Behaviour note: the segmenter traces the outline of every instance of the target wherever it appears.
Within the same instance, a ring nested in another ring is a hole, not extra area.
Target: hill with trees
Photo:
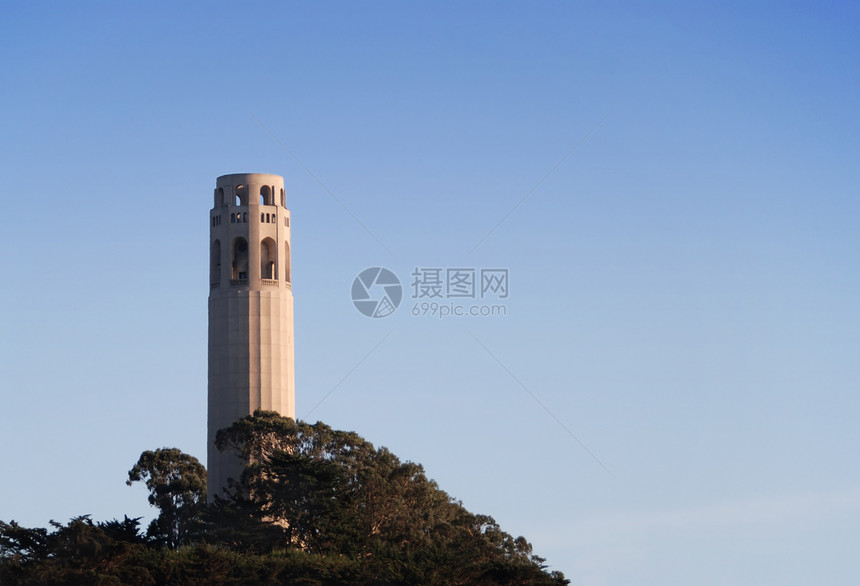
[[[206,504],[206,469],[193,457],[171,447],[144,452],[129,472],[128,483],[143,482],[149,491],[149,502],[160,512],[144,531],[138,518],[97,522],[84,515],[63,524],[52,521],[50,528],[24,528],[14,522],[0,522],[0,584],[122,584],[137,585],[204,584],[408,585],[417,584],[568,584],[561,572],[549,572],[525,538],[507,535],[490,516],[471,513],[427,478],[421,465],[402,461],[385,448],[376,448],[355,433],[335,430],[322,423],[310,424],[259,411],[218,433],[217,447],[240,454],[249,462],[241,478],[230,486],[228,497]]]

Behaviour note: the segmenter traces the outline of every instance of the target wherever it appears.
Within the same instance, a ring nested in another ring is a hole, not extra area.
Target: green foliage
[[[172,548],[189,542],[196,532],[201,529],[200,521],[206,501],[207,476],[205,467],[194,457],[186,454],[175,448],[163,448],[153,451],[143,452],[138,461],[128,473],[128,486],[137,481],[143,481],[150,492],[148,499],[150,504],[158,508],[161,513],[150,525],[147,535],[161,545]]]
[[[30,529],[22,527],[13,520],[10,524],[0,520],[0,558],[24,562],[28,562],[45,556],[49,548],[48,539],[48,531],[42,528]]]
[[[258,412],[219,432],[216,442],[219,448],[238,452],[249,462],[235,497],[260,523],[281,534],[267,542],[275,546],[296,547],[311,553],[344,556],[364,561],[377,574],[397,583],[469,582],[488,583],[566,583],[560,574],[550,576],[543,571],[542,559],[531,555],[532,547],[523,537],[515,538],[501,530],[491,517],[471,514],[426,477],[421,465],[402,461],[385,448],[376,448],[355,433],[334,430],[322,423],[310,424],[285,418],[273,412]]]
[[[150,491],[149,502],[161,511],[143,536],[137,518],[94,523],[86,516],[73,518],[65,525],[51,521],[51,529],[28,528],[0,521],[0,584],[140,585],[281,584],[325,585],[500,584],[568,584],[561,572],[548,573],[526,539],[506,534],[490,516],[472,514],[427,478],[421,465],[401,461],[385,448],[377,448],[354,433],[334,430],[324,424],[296,422],[273,413],[257,412],[218,434],[218,447],[238,451],[250,462],[231,498],[205,505],[206,472],[197,460],[173,448],[144,452],[129,474],[128,484],[142,480]]]
[[[88,515],[72,518],[66,526],[52,521],[53,532],[41,528],[33,529],[22,528],[15,523],[0,523],[0,584],[96,584],[101,585],[118,584],[152,584],[148,571],[137,563],[136,557],[146,550],[144,542],[138,531],[139,520],[126,518],[121,522],[116,520],[105,523],[93,524]]]

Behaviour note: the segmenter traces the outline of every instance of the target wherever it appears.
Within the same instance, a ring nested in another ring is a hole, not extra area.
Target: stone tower
[[[208,344],[208,497],[210,501],[226,487],[228,478],[239,479],[243,463],[233,454],[219,452],[214,445],[216,432],[258,409],[274,411],[295,419],[293,323],[293,301],[291,289],[290,212],[286,207],[283,178],[276,175],[250,173],[225,175],[217,178],[213,207],[210,213],[210,278]]]

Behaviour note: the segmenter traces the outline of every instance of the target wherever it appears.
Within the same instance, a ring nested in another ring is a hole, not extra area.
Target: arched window
[[[272,195],[272,191],[270,187],[265,185],[260,188],[260,205],[273,205]]]
[[[280,203],[282,207],[285,207],[285,192],[283,188],[281,188],[280,191]]]
[[[247,187],[244,185],[239,185],[235,187],[234,196],[235,194],[235,206],[244,206],[248,204],[247,191]]]
[[[216,194],[216,207],[223,207],[227,205],[227,202],[225,198],[224,189],[222,188],[218,188]]]
[[[248,280],[248,243],[243,237],[237,237],[233,242],[233,250],[231,267],[232,271],[232,279],[237,280]]]
[[[231,223],[235,223],[236,221],[236,215],[235,213],[231,213]]]
[[[212,286],[216,286],[220,283],[221,271],[221,248],[220,241],[216,239],[212,245],[210,255],[210,283]]]
[[[284,279],[287,283],[291,283],[291,264],[290,245],[288,241],[285,241],[285,252],[283,265],[284,267]]]
[[[261,223],[264,223],[265,221],[265,214],[263,213],[261,213]]]
[[[274,241],[270,238],[265,238],[261,243],[260,251],[261,265],[261,278],[273,280],[277,278],[277,247]]]
[[[247,212],[244,212],[242,215],[242,221],[243,223],[247,223]]]

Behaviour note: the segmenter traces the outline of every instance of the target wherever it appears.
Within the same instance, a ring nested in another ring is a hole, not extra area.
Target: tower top
[[[279,205],[286,208],[283,176],[260,173],[238,173],[219,176],[216,181],[214,208],[236,206],[244,206],[257,203],[259,197],[259,205]]]
[[[278,175],[262,173],[236,173],[219,176],[216,181],[217,187],[223,187],[247,183],[266,184],[276,183],[283,187],[283,177]]]

